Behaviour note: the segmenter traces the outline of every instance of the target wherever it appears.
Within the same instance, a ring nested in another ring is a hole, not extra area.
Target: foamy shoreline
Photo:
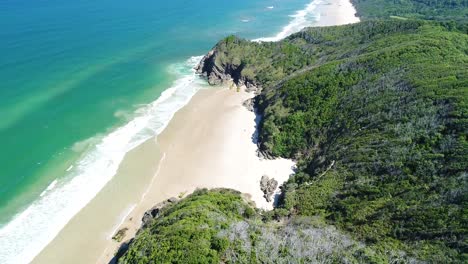
[[[115,230],[125,227],[129,228],[126,239],[134,235],[139,226],[143,213],[157,203],[172,196],[191,192],[198,187],[222,187],[233,188],[250,194],[257,205],[266,209],[272,208],[263,200],[258,183],[261,176],[267,174],[282,182],[291,174],[292,162],[285,160],[265,166],[254,154],[256,146],[250,140],[254,127],[253,114],[240,105],[251,95],[246,93],[237,93],[226,90],[203,90],[198,92],[190,102],[180,110],[157,138],[158,142],[153,139],[148,140],[125,157],[114,180],[121,183],[110,183],[94,200],[101,201],[86,206],[33,261],[35,263],[58,262],[77,263],[90,263],[99,258],[98,263],[109,262],[120,244],[110,239]],[[328,1],[320,0],[310,4],[303,10],[297,12],[290,23],[274,37],[258,39],[264,41],[276,41],[307,26],[328,26],[352,23],[360,21],[354,16],[355,11],[350,2],[346,0],[336,0]],[[150,185],[136,187],[129,196],[136,197],[134,201],[129,201],[125,211],[109,212],[107,216],[96,220],[103,223],[93,223],[92,229],[87,222],[93,214],[99,215],[105,207],[105,202],[112,203],[112,192],[116,195],[126,187],[122,183],[131,179],[132,174],[143,175],[138,182]],[[231,168],[229,163],[236,162],[235,157],[241,157],[237,162],[245,165],[246,170],[237,171]],[[321,20],[312,24],[305,18],[316,11]],[[146,163],[138,167],[139,159],[146,159]],[[233,131],[239,131],[232,138],[226,137]],[[194,126],[199,130],[198,138],[194,134]],[[98,236],[95,241],[90,241],[86,245],[86,240]],[[243,144],[239,144],[238,135],[242,136]],[[229,170],[234,171],[236,175],[229,175]],[[226,142],[230,142],[231,146],[224,146]],[[194,140],[185,142],[181,147],[182,142],[190,139]],[[231,149],[227,155],[225,148]],[[194,122],[199,118],[203,122]],[[165,158],[159,163],[163,154]],[[191,127],[186,125],[192,121]],[[266,171],[271,167],[274,171]],[[224,148],[219,149],[222,143]],[[180,155],[186,158],[179,159]],[[114,220],[108,221],[113,216]],[[200,116],[200,112],[206,113]]]
[[[255,39],[254,41],[262,41],[266,42],[273,41],[278,41],[287,37],[288,36],[301,30],[305,27],[312,26],[316,26],[320,27],[325,26],[332,26],[350,24],[359,22],[359,18],[355,16],[356,12],[355,8],[349,0],[315,0],[310,3],[302,10],[297,11],[295,14],[291,15],[292,21],[282,29],[279,33],[274,36]],[[314,14],[316,21],[311,23],[312,22],[306,18],[312,14]]]
[[[116,175],[120,165],[128,152],[132,150],[163,130],[177,110],[186,105],[198,89],[202,89],[206,84],[197,77],[193,68],[202,57],[193,57],[183,63],[174,65],[173,73],[179,77],[173,86],[163,92],[159,98],[152,103],[140,109],[132,120],[103,137],[88,139],[94,142],[95,146],[85,153],[83,157],[65,171],[65,177],[55,180],[41,193],[39,198],[0,229],[0,243],[2,247],[0,251],[0,260],[6,264],[26,263],[31,261],[44,249],[79,212],[89,204]],[[90,143],[85,141],[84,145]]]
[[[256,147],[251,138],[255,131],[255,114],[243,107],[242,103],[254,95],[244,92],[237,92],[233,89],[221,88],[214,88],[200,91],[196,94],[189,104],[176,114],[168,127],[158,137],[158,144],[165,157],[144,199],[125,220],[119,228],[128,228],[124,241],[130,239],[141,226],[141,220],[143,213],[156,204],[171,197],[177,197],[191,193],[197,188],[232,188],[247,194],[260,208],[271,209],[273,205],[265,200],[259,186],[261,175],[267,175],[276,179],[280,182],[284,182],[293,172],[294,162],[285,159],[271,160],[262,160],[257,156]],[[109,262],[120,244],[111,240],[98,263]]]

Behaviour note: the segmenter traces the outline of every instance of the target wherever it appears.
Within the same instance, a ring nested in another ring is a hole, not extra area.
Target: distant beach
[[[254,96],[253,94],[224,87],[207,87],[201,84],[193,92],[195,94],[188,104],[182,107],[158,136],[149,139],[126,154],[119,166],[117,173],[88,205],[75,215],[46,248],[34,259],[33,263],[106,263],[111,260],[120,244],[111,238],[120,229],[127,228],[124,240],[133,237],[140,226],[143,214],[154,205],[171,197],[182,197],[198,188],[226,187],[236,189],[248,195],[259,208],[271,209],[273,205],[265,200],[259,186],[260,179],[264,174],[274,178],[282,184],[293,172],[294,162],[290,160],[262,160],[256,154],[256,145],[253,141],[255,130],[255,114],[242,105],[244,101]],[[257,40],[266,41],[274,41],[279,40],[307,26],[330,26],[358,22],[354,9],[349,1],[342,0],[312,2],[304,9],[292,15],[291,21],[277,35]],[[315,16],[317,20],[314,24],[306,17]],[[204,81],[191,79],[197,83]],[[121,204],[127,204],[123,210]]]
[[[349,0],[331,0],[327,1],[323,0],[317,0],[310,3],[302,10],[297,11],[295,14],[291,15],[292,19],[289,24],[284,27],[281,31],[274,36],[258,38],[256,41],[277,41],[299,31],[306,26],[332,26],[341,25],[359,22],[359,18],[355,16],[356,11],[352,4]],[[314,17],[315,21],[311,24],[309,19],[310,15]]]

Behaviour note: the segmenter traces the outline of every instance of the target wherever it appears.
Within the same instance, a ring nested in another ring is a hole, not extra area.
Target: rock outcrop
[[[265,198],[267,202],[271,202],[272,200],[271,198],[278,186],[278,182],[274,179],[272,178],[271,180],[268,176],[264,175],[263,175],[260,182],[260,188],[264,194],[264,198]]]
[[[231,88],[234,84],[238,89],[245,89],[245,91],[250,92],[260,93],[260,89],[256,81],[244,75],[242,71],[245,66],[239,61],[225,62],[219,58],[223,52],[220,50],[219,46],[215,46],[207,55],[205,55],[202,59],[199,64],[195,68],[196,72],[206,78],[210,85],[227,85]]]
[[[118,242],[122,242],[123,238],[125,238],[126,234],[127,230],[128,232],[128,227],[127,229],[126,227],[121,229],[111,238],[114,240]]]
[[[153,219],[159,217],[160,213],[160,210],[167,205],[172,203],[176,203],[178,200],[177,198],[173,197],[172,197],[167,200],[163,202],[159,203],[153,207],[149,210],[145,212],[142,218],[142,226],[143,228],[147,226],[151,221]]]
[[[255,112],[255,103],[253,98],[252,98],[250,99],[249,99],[243,102],[243,106],[247,108],[247,110],[252,111],[250,112]]]

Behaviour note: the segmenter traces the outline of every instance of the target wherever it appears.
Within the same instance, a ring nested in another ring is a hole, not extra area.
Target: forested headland
[[[262,117],[259,127],[259,149],[265,156],[290,158],[297,161],[297,171],[282,187],[282,199],[274,211],[264,212],[256,209],[237,192],[229,190],[200,190],[177,203],[168,207],[136,236],[126,253],[119,259],[120,263],[468,263],[468,64],[467,1],[411,1],[355,0],[356,9],[364,21],[351,25],[305,29],[279,42],[251,42],[232,35],[219,42],[205,58],[200,68],[208,78],[230,77],[238,84],[258,87],[259,95],[254,99],[258,114]]]

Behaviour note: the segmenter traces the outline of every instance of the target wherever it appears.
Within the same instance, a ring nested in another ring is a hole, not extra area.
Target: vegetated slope
[[[387,18],[391,16],[396,16],[404,18],[414,18],[434,20],[443,20],[468,21],[468,1],[464,0],[352,0],[353,5],[355,6],[359,17],[363,19],[378,18]]]
[[[347,236],[341,234],[331,227],[318,226],[309,218],[298,218],[280,223],[274,222],[263,222],[261,217],[252,206],[246,203],[241,197],[239,192],[224,189],[210,190],[199,190],[176,204],[167,206],[161,211],[159,215],[140,232],[123,257],[119,258],[118,263],[182,263],[186,264],[197,263],[292,263],[321,263],[359,261],[363,245],[355,242]]]
[[[254,84],[264,88],[256,100],[258,110],[263,117],[260,127],[260,149],[269,155],[293,158],[298,161],[297,173],[283,188],[284,196],[279,208],[261,215],[251,212],[236,194],[215,191],[198,193],[170,208],[137,236],[120,263],[320,263],[396,263],[426,261],[432,263],[467,262],[468,194],[468,145],[467,141],[468,119],[468,35],[453,30],[451,26],[434,22],[403,20],[367,21],[349,26],[306,29],[278,43],[253,43],[233,37],[224,39],[206,56],[200,70],[212,79],[232,79],[239,84]]]
[[[468,58],[468,36],[443,24],[421,21],[388,20],[384,21],[368,21],[350,26],[306,29],[278,43],[253,43],[230,37],[219,43],[208,59],[229,74],[234,73],[236,82],[247,80],[263,87],[263,93],[256,99],[263,118],[260,129],[260,149],[270,155],[294,158],[299,161],[298,173],[286,184],[283,208],[295,215],[320,215],[329,223],[334,224],[382,252],[388,249],[401,249],[412,253],[420,259],[444,262],[465,260],[467,249],[467,190],[468,146],[467,142]]]
[[[464,259],[467,251],[467,190],[468,146],[467,142],[468,116],[468,39],[467,35],[448,31],[444,28],[422,25],[417,28],[373,38],[350,56],[346,55],[324,63],[312,70],[288,81],[262,95],[260,103],[264,118],[260,135],[262,149],[276,156],[293,157],[300,161],[299,171],[285,187],[284,208],[301,215],[321,215],[328,221],[350,232],[367,243],[384,248],[400,248],[412,251],[421,259],[445,262]],[[334,39],[326,38],[325,45],[333,45]]]

